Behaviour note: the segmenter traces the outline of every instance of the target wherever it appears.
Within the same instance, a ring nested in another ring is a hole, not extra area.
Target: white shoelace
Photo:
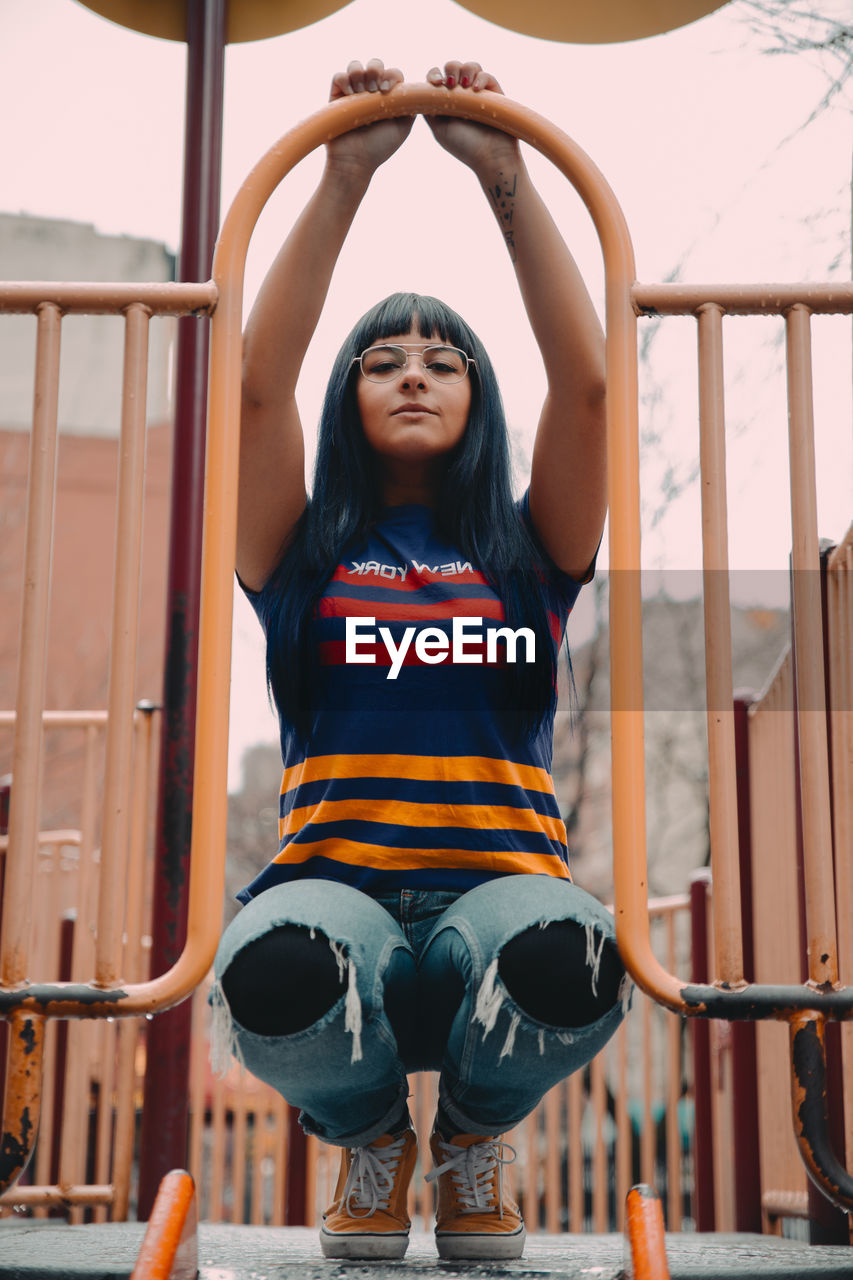
[[[462,1149],[439,1140],[438,1144],[446,1159],[427,1174],[425,1180],[429,1182],[450,1171],[457,1191],[460,1213],[473,1213],[497,1209],[501,1218],[503,1207],[503,1166],[515,1162],[517,1152],[510,1145],[496,1140],[485,1140]],[[512,1153],[509,1157],[502,1155],[503,1150]]]
[[[393,1142],[384,1147],[368,1146],[351,1149],[352,1159],[342,1198],[343,1207],[351,1217],[367,1217],[380,1210],[389,1210],[390,1195],[394,1188],[396,1170],[405,1145],[405,1133]]]

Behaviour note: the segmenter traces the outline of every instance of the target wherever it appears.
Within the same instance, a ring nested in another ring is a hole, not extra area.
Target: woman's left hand
[[[512,136],[492,127],[463,118],[446,116],[425,116],[426,121],[439,144],[452,155],[476,172],[493,168],[495,164],[518,154],[517,140]],[[452,60],[444,64],[444,68],[434,67],[427,74],[428,83],[435,86],[445,86],[455,92],[476,93],[484,89],[499,93],[503,92],[496,78],[477,62]]]

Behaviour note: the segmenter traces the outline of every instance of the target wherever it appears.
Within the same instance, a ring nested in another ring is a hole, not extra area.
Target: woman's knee
[[[498,973],[511,998],[529,1017],[552,1026],[578,1028],[595,1023],[611,1009],[618,999],[624,971],[616,946],[599,930],[568,919],[530,927],[509,940],[501,950],[498,961]]]
[[[340,950],[336,953],[327,937],[315,930],[295,925],[280,925],[245,945],[234,957],[221,977],[222,987],[233,1017],[248,1030],[262,1036],[290,1035],[303,1030],[317,1022],[334,1006],[344,993],[345,973]]]

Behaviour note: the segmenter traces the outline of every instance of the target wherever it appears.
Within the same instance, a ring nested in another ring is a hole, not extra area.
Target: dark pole
[[[732,1024],[733,1126],[735,1198],[735,1231],[761,1233],[762,1221],[756,1026],[754,1022],[736,1022]],[[751,824],[748,725],[748,709],[752,698],[740,696],[734,699],[734,714],[742,933],[744,976],[748,983],[756,980],[754,955]]]
[[[826,1074],[826,1104],[830,1120],[830,1130],[834,1138],[835,1155],[844,1163],[844,1111],[843,1072],[841,1050],[840,1025],[835,1021],[826,1024],[825,1048]],[[810,1178],[807,1185],[809,1208],[809,1242],[814,1245],[847,1245],[850,1241],[850,1222],[847,1214],[831,1203]],[[826,676],[827,727],[829,731],[834,710],[828,676],[829,668],[827,583],[827,564],[830,547],[822,544],[820,560],[823,646],[824,669]],[[832,736],[828,731],[828,747],[830,767],[830,790],[832,787]],[[807,966],[807,957],[804,951],[803,962]]]
[[[205,319],[185,318],[178,322],[177,364],[166,648],[152,935],[151,975],[161,974],[177,960],[186,939],[194,745],[209,325]],[[187,0],[187,43],[188,47],[182,228],[178,273],[179,281],[208,280],[219,219],[224,73],[225,13],[227,0]],[[138,1206],[139,1219],[149,1218],[161,1178],[173,1168],[185,1166],[187,1155],[189,1062],[191,1031],[191,1003],[187,1001],[155,1018],[148,1029]]]
[[[714,1232],[715,1224],[714,1153],[712,1107],[712,1078],[709,1023],[704,1019],[695,1017],[691,1023],[694,1065],[694,1094],[695,1116],[694,1141],[694,1197],[693,1217],[698,1232]],[[707,873],[699,870],[690,880],[692,982],[699,984],[708,983],[708,900],[709,878]]]

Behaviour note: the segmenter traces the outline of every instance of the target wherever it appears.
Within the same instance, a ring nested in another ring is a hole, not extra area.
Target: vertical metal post
[[[726,472],[722,308],[706,303],[698,311],[698,356],[700,403],[700,440],[704,607],[711,860],[714,878],[715,979],[735,985],[743,981],[743,963],[738,865],[738,835],[733,713],[731,705],[733,692]]]
[[[837,1023],[826,1024],[824,1047],[826,1066],[826,1104],[833,1136],[836,1156],[844,1163],[845,1151],[845,1106],[841,1044],[841,1026]],[[809,1209],[809,1239],[811,1244],[832,1245],[847,1245],[850,1239],[850,1226],[848,1215],[831,1203],[810,1179],[807,1185]],[[828,631],[827,569],[828,551],[820,549],[820,590],[824,669],[829,672]],[[827,705],[833,707],[829,695],[829,685],[827,676]],[[834,852],[836,857],[845,856],[836,846]],[[828,740],[828,751],[832,746]]]
[[[8,835],[9,814],[11,791],[11,775],[5,775],[0,781],[0,835]],[[8,1023],[3,1019],[0,1023],[0,1099],[5,1095],[5,1079],[8,1035]],[[2,913],[5,889],[6,864],[8,856],[7,851],[0,860],[0,920],[2,920]]]
[[[732,1026],[734,1164],[735,1192],[735,1227],[736,1231],[762,1233],[761,1179],[758,1116],[757,1046],[755,1023],[737,1022]],[[737,811],[740,881],[741,925],[744,977],[749,982],[755,982],[752,901],[752,865],[748,722],[749,697],[739,696],[734,701],[735,768],[737,783]]]
[[[704,1019],[694,1018],[691,1025],[693,1040],[695,1116],[694,1147],[694,1200],[693,1215],[697,1231],[704,1232],[714,1231],[716,1218],[714,1180],[713,1128],[711,1096],[710,1027]],[[709,880],[707,872],[701,871],[693,875],[690,886],[691,924],[692,982],[702,984],[708,982],[708,940],[707,905]]]
[[[307,1220],[307,1137],[298,1122],[298,1110],[290,1106],[287,1116],[287,1146],[284,1221],[284,1225],[311,1225]]]
[[[202,522],[209,327],[206,321],[186,317],[179,321],[166,648],[151,975],[166,971],[177,959],[185,942],[188,895],[188,865],[191,827]],[[219,218],[226,0],[189,0],[187,7],[187,79],[182,236],[178,275],[183,282],[209,279]],[[191,1005],[188,1001],[154,1019],[149,1028],[140,1167],[139,1217],[149,1218],[162,1176],[186,1163]]]

